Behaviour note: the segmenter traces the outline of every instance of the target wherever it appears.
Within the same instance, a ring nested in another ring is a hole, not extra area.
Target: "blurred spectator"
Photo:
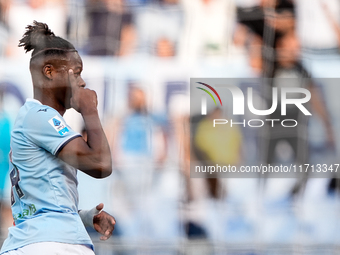
[[[173,54],[177,54],[177,48],[178,42],[182,29],[183,15],[181,7],[178,3],[178,0],[158,0],[156,1],[152,1],[143,8],[135,9],[137,33],[138,33],[138,48],[140,52],[145,52],[153,55],[157,54],[159,43],[168,43],[173,49]]]
[[[1,0],[0,3],[0,24],[3,25],[8,25],[8,23],[7,16],[10,3],[10,0]]]
[[[166,58],[175,56],[175,48],[172,42],[166,38],[160,38],[156,43],[156,56],[157,56],[161,58]]]
[[[122,134],[118,136],[121,141],[121,150],[128,154],[144,155],[148,156],[152,160],[153,156],[154,163],[162,165],[166,158],[166,134],[165,130],[166,120],[163,116],[155,115],[148,113],[147,106],[147,99],[145,93],[142,89],[135,87],[131,87],[129,93],[129,107],[131,112],[121,120]],[[160,133],[156,134],[158,130]],[[157,150],[154,150],[159,146]]]
[[[115,125],[114,132],[118,132],[113,136],[114,145],[112,149],[115,163],[119,164],[121,159],[120,157],[121,153],[125,154],[146,156],[152,158],[156,152],[157,157],[154,162],[163,163],[166,156],[164,149],[162,154],[157,154],[162,150],[155,151],[154,137],[151,136],[156,134],[149,133],[153,130],[155,125],[162,127],[162,138],[165,139],[165,135],[163,127],[166,123],[163,117],[150,114],[147,109],[147,99],[145,93],[141,88],[131,86],[129,90],[128,102],[129,106],[129,112],[121,117]],[[165,140],[163,140],[163,150],[164,148]]]
[[[334,135],[330,121],[330,118],[325,104],[324,103],[322,92],[314,85],[312,81],[308,81],[307,79],[301,80],[301,78],[307,78],[311,75],[305,70],[300,61],[300,45],[298,40],[294,33],[288,33],[280,37],[277,41],[276,47],[277,53],[277,63],[274,70],[274,78],[296,78],[290,81],[288,86],[292,86],[292,81],[296,87],[305,87],[310,90],[312,95],[311,100],[311,105],[313,108],[315,113],[319,115],[326,129],[328,145],[334,148]],[[291,118],[295,119],[299,119],[301,123],[301,117]],[[280,87],[280,83],[276,83],[277,87]],[[302,151],[309,150],[307,149]]]
[[[287,106],[287,112],[286,116],[281,116],[281,102],[279,98],[278,107],[274,113],[270,115],[269,119],[295,119],[299,124],[295,127],[287,128],[283,127],[278,122],[272,127],[268,126],[266,131],[267,135],[263,139],[267,141],[265,148],[265,162],[270,164],[277,163],[282,163],[295,162],[301,164],[305,164],[308,160],[307,127],[307,123],[308,117],[303,114],[296,106]],[[308,80],[302,78],[308,78],[308,74],[299,62],[299,43],[293,33],[289,33],[278,38],[276,45],[277,60],[272,73],[274,79],[271,86],[281,88],[286,86],[307,88],[308,84]],[[271,105],[271,93],[268,92],[268,105]],[[284,140],[286,142],[291,146],[286,147],[282,145]],[[283,158],[281,157],[288,153],[287,157]],[[271,91],[272,87],[268,87],[268,90]],[[294,78],[288,80],[283,78]],[[279,162],[283,160],[287,162]],[[283,148],[282,151],[278,149]]]
[[[223,119],[222,109],[217,108],[210,112],[198,125],[197,130],[195,134],[195,144],[199,150],[203,153],[206,160],[213,162],[213,164],[232,165],[237,165],[240,161],[241,142],[242,140],[240,131],[238,127],[234,125],[219,125],[213,126],[212,123],[214,119]]]
[[[188,96],[178,93],[170,99],[169,106],[169,113],[171,121],[172,127],[173,136],[175,147],[176,157],[178,160],[179,168],[182,172],[188,181],[190,178],[190,128],[189,121],[190,115],[189,108],[190,110],[189,100]],[[189,194],[188,199],[190,200],[193,198]],[[188,194],[191,192],[189,191],[186,193]]]
[[[274,52],[276,35],[279,33],[290,33],[295,31],[295,6],[293,0],[261,0],[258,5],[247,7],[239,7],[237,13],[239,23],[249,28],[253,34],[252,39],[249,45],[262,43],[263,49],[261,66],[263,75],[267,77],[272,75],[275,60],[275,56]],[[250,60],[256,62],[251,62],[251,66],[256,63],[256,70],[258,70],[259,64],[259,60],[254,53],[252,49],[250,52]],[[237,34],[242,33],[243,27],[239,25],[236,30]]]
[[[303,48],[314,49],[334,49],[338,47],[338,37],[334,28],[334,24],[340,25],[340,22],[338,18],[340,15],[340,2],[337,0],[300,0],[296,2],[297,10],[297,33]],[[335,22],[329,22],[331,18]]]
[[[258,77],[262,75],[263,66],[262,55],[262,49],[261,51],[262,45],[262,38],[259,36],[254,34],[250,42],[248,54],[249,56],[250,65],[254,71],[255,75]]]
[[[85,4],[87,0],[67,0],[67,19],[66,30],[67,38],[78,50],[82,55],[84,49],[86,45],[86,41],[88,36],[88,20],[87,15],[86,4]]]
[[[114,56],[121,56],[130,54],[134,50],[136,37],[132,14],[124,5],[123,0],[89,0],[87,9],[89,24],[89,30],[87,51],[89,55]]]
[[[169,112],[172,130],[172,142],[174,143],[175,155],[178,160],[178,167],[183,176],[184,188],[181,199],[185,205],[183,212],[182,210],[183,218],[183,225],[186,236],[190,239],[205,238],[207,237],[207,232],[204,224],[206,209],[203,201],[210,196],[207,191],[207,184],[206,179],[200,178],[190,178],[190,161],[194,160],[195,156],[190,149],[190,139],[192,139],[192,135],[190,133],[190,115],[189,110],[190,108],[188,96],[179,92],[170,98],[169,107]]]
[[[291,0],[262,0],[262,7],[264,8],[265,16],[266,19],[270,26],[273,27],[276,32],[286,33],[289,32],[293,31],[295,28],[295,3]],[[272,13],[273,9],[276,12]]]
[[[240,163],[241,157],[241,150],[242,136],[237,126],[232,126],[228,124],[224,125],[217,125],[215,128],[212,124],[214,119],[223,119],[222,109],[216,108],[211,112],[197,124],[196,131],[194,134],[194,139],[193,146],[196,147],[196,155],[197,159],[210,165],[216,165],[214,164],[236,166]],[[221,193],[222,188],[220,186],[218,178],[206,178],[211,196],[214,198],[219,198],[223,195]]]
[[[5,52],[5,46],[7,45],[8,35],[8,11],[10,3],[10,0],[0,0],[0,56],[3,56]]]
[[[332,4],[332,1],[327,2],[323,1],[320,4],[322,8],[323,12],[323,15],[326,16],[328,22],[328,26],[330,26],[333,32],[331,34],[333,38],[332,37],[333,45],[331,46],[334,46],[334,34],[336,37],[337,45],[337,49],[335,50],[331,48],[329,52],[327,54],[327,51],[323,52],[323,54],[326,58],[329,57],[330,53],[336,54],[339,58],[340,40],[340,23],[338,19],[337,19],[340,7],[339,2],[333,3]],[[335,191],[339,192],[340,190],[340,179],[337,177],[333,177],[329,182],[328,186],[328,190],[331,194]],[[338,112],[333,110],[333,119],[334,119],[332,124],[336,126],[339,121],[338,114],[336,113]],[[335,92],[337,93],[332,86],[328,86],[330,93],[334,93]],[[339,59],[337,59],[337,65],[333,65],[336,69],[339,64]],[[335,11],[334,8],[336,4],[337,9]],[[334,109],[335,107],[330,107],[330,109]],[[336,102],[332,102],[331,106],[335,103]],[[327,69],[327,65],[323,68]],[[339,148],[337,148],[338,152],[339,155]],[[330,37],[328,40],[330,41]],[[325,46],[324,49],[322,50],[325,50]],[[328,83],[326,86],[327,87]]]
[[[142,6],[148,3],[149,2],[151,1],[149,0],[124,0],[126,4],[126,5],[131,6]]]
[[[52,31],[58,36],[64,37],[66,35],[67,13],[66,9],[65,0],[58,1],[56,0],[29,0],[25,1],[11,0],[11,4],[9,10],[8,16],[8,20],[10,32],[10,36],[7,47],[7,55],[11,57],[23,56],[22,49],[18,48],[19,41],[21,38],[25,30],[25,28],[28,24],[32,24],[33,20],[36,20],[40,22],[44,22],[48,24]]]
[[[234,187],[229,187],[231,179],[223,178],[217,174],[211,174],[207,173],[206,178],[192,178],[187,181],[189,196],[189,200],[187,206],[187,219],[190,221],[186,224],[188,237],[195,237],[225,240],[229,227],[226,221],[226,208],[232,212],[232,204],[226,204],[226,201],[230,201],[234,198],[229,198],[229,190]],[[212,126],[213,119],[222,119],[226,117],[220,108],[215,108],[205,116],[198,115],[192,117],[190,121],[191,133],[191,150],[190,161],[195,162],[200,161],[199,165],[207,166],[216,164],[223,165],[238,166],[241,160],[242,135],[238,126],[227,124],[214,127]],[[241,216],[240,214],[233,227],[233,231],[238,230],[242,223],[239,226]]]
[[[291,0],[260,0],[257,4],[249,6],[248,5],[244,6],[245,5],[238,6],[238,21],[242,24],[247,26],[255,33],[262,37],[271,36],[266,29],[267,29],[266,25],[268,25],[276,31],[279,32],[285,32],[292,31],[295,27],[295,3]]]
[[[121,193],[124,204],[122,207],[126,208],[126,212],[121,220],[123,235],[134,237],[146,232],[150,234],[152,226],[149,224],[147,228],[143,229],[138,225],[131,225],[132,221],[138,220],[139,224],[150,221],[151,214],[144,214],[147,209],[145,207],[146,199],[150,200],[152,197],[156,170],[162,169],[167,156],[167,142],[165,128],[167,123],[164,117],[154,115],[148,112],[147,107],[147,98],[145,92],[134,84],[129,89],[128,97],[129,111],[113,121],[107,126],[106,131],[111,147],[112,154],[114,165],[114,169],[118,170],[119,180],[120,178]]]
[[[235,8],[233,0],[199,0],[195,1],[189,0],[182,0],[181,2],[183,6],[185,16],[184,27],[184,32],[181,37],[180,50],[181,59],[193,61],[199,57],[210,55],[225,56],[231,51],[233,29],[235,22]]]
[[[273,72],[273,86],[280,88],[283,87],[296,87],[307,88],[311,93],[310,105],[323,122],[327,136],[327,144],[334,149],[334,135],[328,112],[323,100],[321,91],[316,87],[310,79],[310,75],[302,66],[300,60],[300,44],[294,32],[289,32],[285,34],[279,35],[276,39],[276,60]],[[287,112],[284,118],[297,120],[298,124],[296,127],[284,128],[278,124],[274,124],[274,128],[267,127],[265,137],[264,135],[265,162],[270,164],[275,163],[290,163],[304,164],[309,162],[309,156],[308,131],[307,126],[309,117],[303,114],[296,106],[287,106]],[[275,119],[282,120],[280,102],[280,98],[276,112],[270,115],[270,119]],[[300,181],[296,185],[291,192],[295,194],[304,187],[306,179],[304,178]],[[299,96],[291,92],[291,97]],[[268,104],[269,106],[272,99],[269,99]]]
[[[258,6],[254,6],[238,9],[238,18],[240,23],[246,26],[252,31],[253,35],[247,42],[250,64],[257,73],[261,70],[263,76],[275,79],[270,86],[264,85],[263,90],[263,94],[268,105],[272,104],[271,92],[272,86],[279,87],[290,86],[308,88],[312,94],[311,105],[322,121],[326,129],[328,146],[334,147],[334,136],[328,113],[322,97],[321,91],[307,79],[311,76],[301,64],[300,47],[300,43],[295,35],[296,11],[295,2],[288,0],[282,0],[278,1],[270,0],[262,0]],[[307,126],[308,118],[304,115],[295,107],[289,107],[285,118],[295,119],[299,123],[297,127],[287,129],[275,124],[274,128],[268,127],[262,131],[262,151],[264,154],[264,162],[269,163],[279,163],[296,162],[302,164],[309,162],[308,155],[309,144],[307,138],[308,129]],[[269,118],[282,120],[280,103],[279,101],[277,110]],[[304,185],[306,180],[298,181],[292,192],[295,193]],[[262,43],[262,57],[259,57],[259,47]],[[289,80],[276,78],[294,78]],[[245,28],[240,27],[241,32]]]

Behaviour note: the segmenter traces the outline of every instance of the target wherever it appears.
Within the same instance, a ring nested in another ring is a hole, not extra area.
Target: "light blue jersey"
[[[14,168],[10,173],[12,188],[11,200],[13,217],[16,225],[9,228],[9,234],[1,249],[1,253],[33,243],[47,241],[89,245],[93,250],[93,244],[78,214],[77,170],[59,159],[57,155],[66,144],[73,139],[81,136],[67,125],[62,117],[56,110],[33,99],[27,99],[26,103],[21,107],[13,128],[11,139],[11,160]]]

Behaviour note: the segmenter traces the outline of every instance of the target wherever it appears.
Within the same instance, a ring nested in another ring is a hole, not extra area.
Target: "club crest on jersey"
[[[55,116],[48,121],[53,128],[61,135],[63,135],[69,132],[69,130],[66,126],[64,122],[56,115],[57,116]]]

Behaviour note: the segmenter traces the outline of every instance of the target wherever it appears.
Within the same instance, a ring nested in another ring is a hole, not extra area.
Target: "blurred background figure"
[[[167,121],[164,116],[158,116],[149,112],[147,104],[147,97],[145,91],[135,83],[130,83],[128,91],[128,111],[123,114],[114,117],[113,124],[108,126],[107,130],[108,138],[111,143],[111,147],[114,167],[118,173],[120,192],[121,198],[124,202],[127,212],[124,218],[129,217],[126,222],[122,221],[122,233],[135,238],[142,234],[153,234],[149,231],[156,226],[150,222],[150,211],[146,209],[146,205],[152,206],[152,202],[155,183],[158,171],[162,171],[167,155],[167,138],[166,129]]]
[[[151,1],[144,7],[134,11],[136,18],[136,25],[138,37],[138,50],[141,52],[153,55],[163,54],[170,55],[164,51],[171,49],[171,56],[177,55],[178,50],[179,36],[182,32],[183,14],[182,6],[178,2],[178,0],[158,0],[156,1]]]
[[[143,89],[132,83],[129,85],[128,96],[128,101],[129,111],[118,118],[116,116],[116,126],[111,130],[115,133],[112,138],[113,144],[113,156],[115,164],[119,165],[123,165],[127,162],[120,162],[124,156],[124,154],[129,154],[133,156],[148,156],[146,157],[154,156],[154,161],[151,163],[159,164],[163,164],[166,158],[166,131],[164,128],[166,125],[166,118],[163,116],[157,116],[150,113],[147,106],[147,98]],[[160,136],[155,137],[157,135],[155,128],[159,127]],[[160,137],[160,141],[156,139]]]
[[[241,150],[242,136],[238,126],[230,126],[229,124],[212,126],[213,119],[225,119],[221,109],[216,108],[211,112],[197,124],[196,130],[194,133],[194,141],[193,146],[195,147],[196,155],[198,159],[206,162],[210,162],[209,165],[226,165],[237,166],[241,161]],[[211,197],[216,199],[224,197],[226,190],[223,190],[221,183],[222,180],[218,178],[207,178],[207,182]]]
[[[8,11],[10,3],[10,0],[4,0],[0,1],[0,55],[1,57],[4,56],[8,38],[8,24]]]
[[[337,17],[339,17],[340,13],[340,5],[339,1],[335,0],[330,0],[326,1],[322,0],[301,0],[299,1],[295,1],[296,9],[296,16],[297,20],[296,27],[297,34],[301,42],[302,47],[307,51],[312,50],[320,50],[324,49],[329,50],[333,49],[338,48],[339,44],[339,38],[336,27],[340,22]]]
[[[135,27],[132,14],[125,5],[123,0],[88,0],[87,15],[88,27],[88,39],[86,51],[89,55],[108,56],[121,56],[130,54],[134,51],[136,36]]]
[[[233,31],[233,27],[235,23],[235,6],[233,0],[199,0],[195,1],[183,0],[180,2],[182,3],[185,17],[183,35],[181,36],[180,49],[181,58],[186,60],[194,61],[204,56],[226,56],[232,51],[232,42],[231,40]]]
[[[156,55],[161,58],[167,58],[175,56],[175,45],[169,39],[165,38],[159,38],[156,43]]]
[[[213,119],[227,119],[227,114],[222,112],[221,108],[214,108],[204,117],[198,116],[192,117],[191,125],[192,141],[191,145],[192,151],[191,158],[201,162],[202,167],[207,167],[210,165],[224,165],[237,166],[241,163],[242,149],[242,134],[237,126],[231,126],[227,124],[212,126]],[[225,222],[225,216],[226,202],[228,198],[228,183],[226,178],[220,178],[219,174],[214,174],[206,173],[206,177],[201,185],[206,191],[200,197],[194,196],[189,200],[188,207],[189,214],[192,209],[191,219],[189,218],[188,228],[187,232],[189,237],[200,237],[198,233],[203,232],[207,238],[214,240],[227,238],[227,225]],[[202,214],[205,216],[198,221],[193,212],[197,212],[198,215]],[[189,189],[197,188],[197,183],[190,182]],[[213,216],[215,220],[210,220],[208,224],[206,222],[209,217]],[[192,194],[196,190],[188,190]],[[198,200],[203,198],[203,201]]]
[[[330,124],[330,117],[324,103],[322,96],[322,92],[318,90],[310,79],[310,75],[302,65],[300,59],[300,45],[296,37],[294,32],[288,32],[284,34],[279,34],[276,38],[276,59],[273,71],[273,78],[274,78],[272,86],[279,88],[290,86],[291,87],[298,87],[307,88],[312,93],[311,106],[314,107],[314,111],[318,114],[324,125],[324,128],[327,129],[327,142],[329,145],[334,147],[334,136],[332,128]],[[290,143],[297,158],[295,160],[300,163],[308,161],[307,126],[307,119],[298,108],[287,108],[287,114],[286,118],[297,120],[299,124],[299,128],[303,128],[303,130],[299,130],[292,128],[288,130],[295,133],[294,137],[299,140],[300,138],[303,141]],[[268,152],[272,156],[268,156],[267,163],[274,163],[274,158],[275,148],[269,145]],[[276,111],[270,117],[273,119],[281,119],[281,109],[279,106]],[[278,126],[274,129],[268,129],[274,132],[281,133],[284,137],[289,137],[284,130]],[[273,99],[269,98],[268,106]],[[276,138],[279,139],[279,135],[272,135]],[[304,153],[304,156],[300,155],[300,153]],[[300,150],[298,146],[302,146]]]
[[[311,75],[306,70],[301,63],[300,50],[300,45],[294,30],[286,32],[279,32],[275,39],[276,60],[273,69],[273,76],[272,86],[279,89],[287,87],[307,88],[311,93],[311,98],[310,105],[306,104],[307,108],[311,109],[322,122],[323,126],[326,131],[326,143],[329,148],[334,149],[334,134],[332,126],[330,122],[330,116],[324,102],[322,90],[316,86],[312,79],[310,79]],[[308,135],[308,122],[309,118],[305,115],[297,108],[288,106],[285,118],[296,120],[300,125],[288,129],[274,123],[274,129],[269,127],[264,131],[267,134],[263,136],[264,143],[265,162],[270,164],[277,163],[281,163],[286,164],[292,162],[299,164],[304,164],[304,162],[310,162],[310,147]],[[307,175],[295,184],[291,191],[291,195],[296,195],[299,191],[303,193]],[[280,102],[282,101],[279,99],[278,107],[274,113],[270,115],[270,119],[275,119],[282,120]],[[296,98],[300,98],[297,94],[291,93],[289,97]],[[268,105],[270,105],[272,98],[268,96]],[[268,91],[267,95],[271,94]]]
[[[307,58],[312,56],[305,53],[308,49],[307,44],[313,44],[320,41],[336,43],[334,35],[337,30],[334,25],[338,22],[334,18],[327,24],[323,13],[329,5],[335,8],[334,1],[326,4],[322,1],[315,2],[282,0],[274,1],[266,0],[248,5],[245,0],[238,8],[238,19],[240,24],[236,33],[251,35],[250,40],[238,40],[248,49],[249,63],[256,74],[265,78],[275,78],[270,82],[263,85],[260,92],[265,109],[269,109],[272,102],[272,87],[282,88],[287,86],[307,88],[313,94],[309,106],[314,113],[312,118],[307,118],[297,109],[287,109],[287,118],[298,120],[299,125],[295,128],[284,129],[278,125],[273,129],[268,126],[260,131],[259,136],[260,153],[265,163],[287,164],[289,162],[297,162],[301,164],[305,162],[330,162],[326,155],[332,155],[336,142],[336,138],[333,129],[335,125],[328,99],[332,98],[326,92],[331,88],[325,84],[325,80],[314,80],[317,69],[312,67],[320,64],[320,50],[318,60],[312,62]],[[309,180],[304,176],[297,180],[291,179],[267,179],[264,186],[259,186],[259,192],[263,206],[263,228],[261,232],[266,242],[291,242],[299,233],[311,239],[310,233],[298,230],[298,226],[295,221],[300,216],[298,211],[294,211],[294,202],[290,199],[292,195],[299,194],[299,198],[309,200],[308,209],[305,204],[298,199],[298,204],[306,210],[315,210],[313,203],[323,200],[328,201],[325,192],[327,185],[323,180]],[[325,38],[312,39],[311,36],[321,36],[314,30],[316,26],[323,26],[327,34]],[[322,150],[327,151],[323,157],[318,157],[321,147],[315,148],[315,140],[322,144]],[[282,119],[279,108],[271,115],[269,119]],[[317,190],[321,193],[317,198],[313,199],[310,194],[313,189]],[[333,26],[333,32],[328,34],[327,29]],[[323,6],[323,10],[315,8],[316,5]],[[317,77],[326,77],[320,72]],[[318,13],[314,16],[311,8]],[[315,223],[315,229],[326,222],[319,225]],[[333,94],[337,89],[333,85]],[[328,10],[328,18],[332,16]],[[301,7],[304,3],[308,8]],[[303,25],[307,30],[301,30]],[[314,21],[319,24],[313,26]],[[340,9],[336,8],[333,14]],[[333,180],[333,185],[338,182]]]
[[[6,55],[10,57],[17,57],[22,56],[22,53],[17,46],[26,26],[32,23],[32,21],[39,18],[39,22],[48,22],[49,26],[55,33],[57,35],[62,36],[60,37],[66,36],[67,12],[67,8],[66,1],[64,0],[59,1],[55,0],[29,0],[25,1],[13,0],[9,0],[10,4],[7,15],[8,15],[9,37],[6,51]]]

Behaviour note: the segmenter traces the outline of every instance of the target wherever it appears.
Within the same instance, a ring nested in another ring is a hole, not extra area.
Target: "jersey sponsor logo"
[[[66,125],[61,118],[56,115],[48,121],[53,128],[62,136],[69,132],[69,130],[66,126]]]
[[[39,109],[37,112],[43,111],[41,112],[47,112],[47,108],[43,108],[45,109]]]
[[[31,216],[35,214],[34,213],[38,210],[36,210],[36,206],[34,204],[30,204],[26,205],[24,204],[21,206],[26,208],[25,209],[21,209],[23,210],[19,213],[13,214],[13,217],[14,221],[19,220],[17,219],[22,219],[27,216]]]

